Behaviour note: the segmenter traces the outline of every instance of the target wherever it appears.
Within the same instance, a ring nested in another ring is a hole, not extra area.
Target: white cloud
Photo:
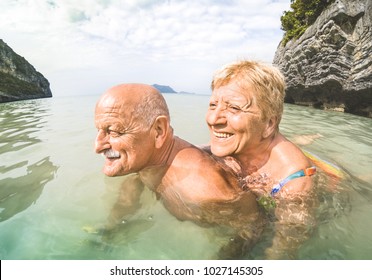
[[[1,2],[0,32],[2,39],[18,53],[24,57],[49,79],[54,95],[61,95],[67,91],[74,94],[90,92],[118,82],[131,81],[150,83],[165,83],[179,90],[207,93],[209,89],[210,78],[214,70],[223,64],[242,57],[258,59],[270,62],[282,35],[280,28],[280,17],[283,11],[289,8],[289,0],[253,0],[219,1],[205,0],[199,1],[173,0],[85,0],[81,1],[67,0],[15,0]],[[80,83],[76,80],[72,83],[68,77],[79,77]]]

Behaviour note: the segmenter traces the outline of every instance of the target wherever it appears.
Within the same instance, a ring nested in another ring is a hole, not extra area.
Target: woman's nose
[[[108,138],[108,134],[103,131],[104,130],[98,130],[98,132],[95,141],[95,152],[99,154],[100,153],[101,153],[105,150],[110,148],[110,144]]]
[[[226,119],[225,112],[227,110],[222,110],[224,109],[220,107],[222,106],[217,106],[217,107],[212,110],[213,109],[210,109],[207,111],[206,120],[209,125],[213,125],[224,124],[226,123]]]

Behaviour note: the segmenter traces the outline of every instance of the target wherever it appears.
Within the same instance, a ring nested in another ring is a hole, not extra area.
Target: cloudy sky
[[[16,52],[27,59],[32,65],[48,79],[54,96],[89,94],[100,94],[109,87],[124,82],[156,83],[170,86],[176,90],[205,94],[210,94],[209,84],[214,71],[226,63],[243,58],[255,59],[271,63],[275,52],[284,32],[280,28],[280,16],[290,7],[290,0],[95,0],[0,0],[0,37]]]

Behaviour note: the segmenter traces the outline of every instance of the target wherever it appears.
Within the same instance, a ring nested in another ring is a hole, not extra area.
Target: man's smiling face
[[[98,130],[97,136],[95,142],[95,151],[105,157],[105,161],[103,171],[107,176],[119,176],[140,171],[148,165],[155,148],[151,135],[152,128],[146,127],[134,114],[135,107],[131,96],[122,97],[116,94],[106,94],[101,98],[97,104],[95,114],[95,125]]]

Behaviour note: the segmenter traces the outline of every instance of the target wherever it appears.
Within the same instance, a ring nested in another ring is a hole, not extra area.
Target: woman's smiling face
[[[239,155],[248,152],[256,147],[262,141],[262,135],[266,126],[266,122],[262,121],[261,113],[253,97],[255,93],[250,89],[242,90],[236,82],[233,81],[228,84],[220,87],[213,90],[208,110],[206,115],[206,119],[210,132],[210,143],[212,153],[217,156]]]

